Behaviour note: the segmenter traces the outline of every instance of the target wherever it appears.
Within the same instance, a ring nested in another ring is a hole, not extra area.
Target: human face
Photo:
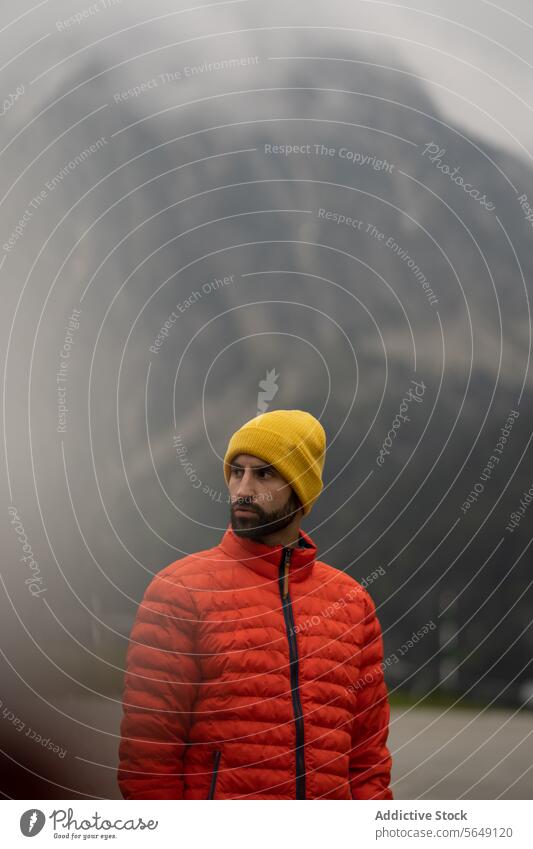
[[[231,503],[231,525],[237,535],[261,541],[273,542],[277,539],[289,538],[299,524],[303,510],[295,492],[275,468],[260,458],[251,455],[239,454],[232,461],[228,485]],[[238,508],[247,508],[245,512]]]

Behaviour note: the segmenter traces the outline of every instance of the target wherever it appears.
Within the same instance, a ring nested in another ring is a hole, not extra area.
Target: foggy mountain
[[[532,646],[531,632],[519,636],[529,620],[531,592],[524,595],[531,555],[523,555],[528,517],[511,534],[504,529],[531,481],[530,414],[531,225],[518,198],[533,200],[533,171],[524,161],[450,124],[408,66],[392,74],[390,55],[369,54],[359,42],[312,33],[290,35],[291,55],[336,56],[338,61],[285,61],[281,35],[264,32],[233,43],[231,37],[150,53],[125,66],[114,42],[55,65],[52,37],[42,43],[38,68],[25,67],[27,90],[4,117],[1,228],[4,251],[4,337],[11,332],[6,379],[6,444],[12,495],[38,556],[48,589],[47,603],[66,628],[113,662],[124,653],[129,625],[151,574],[186,553],[216,544],[229,521],[221,459],[233,430],[258,413],[259,384],[272,369],[278,376],[268,408],[304,408],[322,419],[328,438],[324,493],[303,525],[318,543],[322,558],[362,580],[380,565],[387,573],[369,588],[378,605],[387,650],[392,651],[430,619],[464,627],[460,639],[443,648],[445,628],[436,629],[404,662],[391,668],[389,680],[421,693],[441,684],[451,659],[463,665],[444,685],[462,693],[475,680],[474,695],[485,696],[494,680],[517,680],[501,697],[515,700]],[[98,661],[82,657],[50,613],[32,621],[34,637],[58,663],[87,681],[98,675]],[[7,591],[26,622],[35,604],[22,581],[15,536],[8,524],[3,532]],[[426,387],[381,467],[375,461],[413,379]],[[57,379],[68,321],[74,309],[81,310],[66,371],[66,425],[58,432]],[[512,409],[520,411],[500,460],[474,505],[461,509],[484,469]],[[41,686],[63,686],[62,672],[48,669]],[[32,213],[8,251],[4,250],[27,209]],[[176,437],[186,446],[189,474],[175,451]],[[22,636],[18,650],[27,662],[35,650]],[[506,645],[515,642],[486,678],[478,681]],[[231,59],[244,64],[210,70],[205,65]],[[191,20],[178,35],[183,41],[195,35]],[[471,193],[450,176],[455,168]],[[513,612],[490,634],[508,606]],[[173,310],[178,318],[161,333]],[[75,53],[77,32],[68,34]],[[28,85],[46,67],[46,77]]]

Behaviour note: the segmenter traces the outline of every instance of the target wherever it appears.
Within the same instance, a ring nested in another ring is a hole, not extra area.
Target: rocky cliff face
[[[272,380],[270,407],[302,407],[321,417],[330,442],[325,474],[326,488],[306,527],[321,544],[324,559],[362,578],[380,563],[387,573],[373,588],[391,649],[441,611],[443,589],[461,593],[456,618],[480,648],[464,665],[455,686],[462,688],[484,669],[497,639],[482,640],[501,614],[501,593],[518,607],[497,631],[507,644],[515,639],[526,614],[521,553],[526,537],[523,524],[510,535],[506,521],[528,484],[530,377],[531,226],[526,203],[533,203],[533,171],[522,161],[449,123],[408,67],[362,51],[357,43],[312,34],[291,36],[292,55],[332,56],[337,60],[287,61],[272,32],[237,41],[193,42],[125,63],[126,47],[120,38],[55,65],[52,40],[42,42],[39,67],[25,72],[27,89],[5,114],[1,219],[6,305],[1,327],[10,341],[6,388],[7,442],[13,497],[33,521],[56,598],[78,624],[86,617],[55,565],[55,555],[81,598],[91,588],[103,621],[133,607],[151,572],[187,552],[216,542],[229,518],[220,458],[233,429],[257,412],[261,381]],[[398,679],[423,688],[439,682],[438,639],[429,636],[411,656],[416,670],[428,659],[427,671],[409,682],[410,659],[396,668]],[[460,509],[486,466],[511,410],[521,412],[504,453],[469,511]],[[413,378],[425,384],[424,398],[399,430],[381,467],[375,462]],[[521,638],[508,654],[504,666],[519,673],[526,648]],[[65,431],[58,431],[58,385],[67,408]],[[58,549],[51,557],[39,516]],[[178,37],[184,42],[195,33],[190,20]],[[186,447],[186,460],[175,452],[176,436]],[[73,309],[80,310],[77,328],[67,326]],[[72,54],[82,47],[71,26]],[[56,377],[68,358],[64,382]]]

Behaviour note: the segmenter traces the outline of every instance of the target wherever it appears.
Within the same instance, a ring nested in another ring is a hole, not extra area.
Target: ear
[[[292,491],[293,495],[295,501],[298,506],[297,508],[297,512],[301,514],[301,518],[305,517],[304,516],[304,509],[299,497],[296,492],[292,487]]]

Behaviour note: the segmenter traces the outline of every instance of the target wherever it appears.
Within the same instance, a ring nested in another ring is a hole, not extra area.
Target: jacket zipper
[[[284,547],[281,560],[279,574],[279,586],[289,648],[291,689],[296,735],[295,747],[296,763],[296,799],[305,799],[305,769],[304,744],[304,726],[303,715],[299,691],[298,676],[298,654],[292,605],[289,593],[289,568],[292,549]]]
[[[221,750],[219,749],[214,751],[213,767],[209,792],[208,799],[214,799],[215,793],[216,784],[218,773],[219,764],[221,755]]]

